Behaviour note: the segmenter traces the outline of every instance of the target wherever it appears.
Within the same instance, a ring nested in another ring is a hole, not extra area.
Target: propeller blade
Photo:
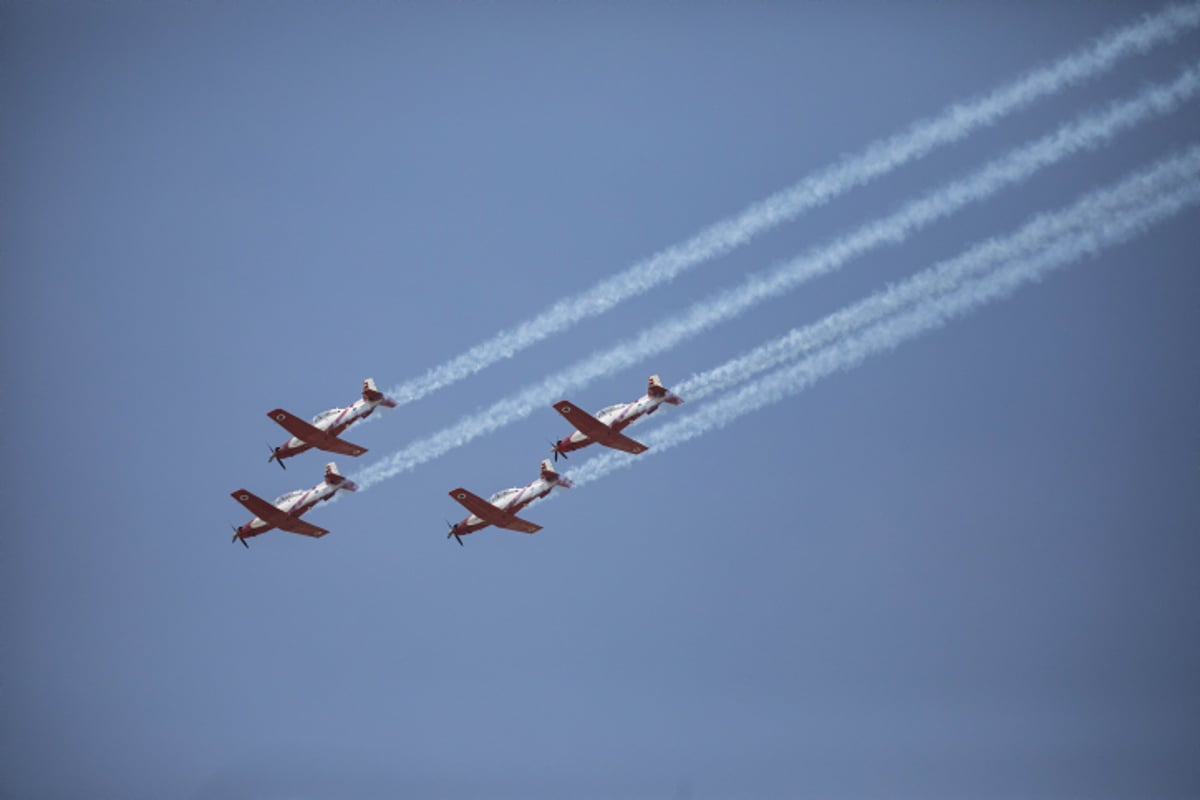
[[[456,533],[454,535],[460,546],[464,546],[460,535]]]

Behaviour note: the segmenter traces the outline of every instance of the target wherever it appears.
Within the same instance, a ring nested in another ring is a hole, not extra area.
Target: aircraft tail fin
[[[664,402],[674,405],[682,404],[683,400],[665,387],[662,383],[658,375],[651,375],[648,381],[648,393],[651,397],[662,398]]]
[[[368,402],[376,402],[387,407],[393,408],[397,406],[396,401],[386,396],[378,390],[373,378],[369,378],[364,380],[363,384],[362,399]]]
[[[552,484],[556,484],[564,488],[571,488],[573,485],[570,480],[560,475],[555,469],[549,459],[546,459],[541,462],[541,478],[547,482]]]
[[[350,491],[357,491],[358,487],[354,482],[341,475],[335,463],[330,461],[326,466],[325,471],[325,482],[330,485],[335,486],[339,489]]]

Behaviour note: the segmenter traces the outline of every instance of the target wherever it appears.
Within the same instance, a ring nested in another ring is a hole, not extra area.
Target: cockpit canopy
[[[305,490],[295,490],[279,496],[274,502],[275,507],[281,507],[286,503],[304,494]]]
[[[627,405],[624,403],[617,403],[600,410],[596,415],[598,417],[604,417],[612,415],[616,413]]]
[[[326,410],[319,413],[312,418],[312,423],[317,424],[329,418],[337,415],[343,409],[339,408],[333,408]]]
[[[499,505],[501,501],[520,491],[521,490],[515,487],[498,491],[491,495],[489,502],[493,505]]]
[[[329,418],[334,416],[344,409],[339,408],[332,408],[315,415],[311,420],[314,425],[316,425]]]

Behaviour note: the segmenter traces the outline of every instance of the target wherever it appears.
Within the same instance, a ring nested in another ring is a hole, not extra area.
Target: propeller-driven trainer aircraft
[[[396,401],[379,392],[372,378],[367,378],[363,384],[362,397],[346,408],[333,408],[315,415],[310,424],[279,407],[267,413],[270,418],[291,433],[292,437],[280,446],[273,449],[268,461],[277,461],[281,467],[285,468],[284,460],[312,448],[352,456],[362,455],[367,449],[342,439],[338,435],[357,420],[367,418],[379,406],[396,408]]]
[[[233,542],[239,540],[248,548],[246,539],[261,534],[274,528],[315,538],[325,535],[328,530],[303,521],[299,518],[318,503],[329,499],[340,490],[357,491],[357,485],[340,474],[334,462],[326,464],[324,480],[310,489],[293,491],[280,496],[271,504],[243,488],[233,491],[230,495],[256,517],[234,530]]]
[[[653,413],[663,402],[678,406],[683,400],[664,387],[658,375],[649,377],[647,394],[632,402],[613,405],[600,410],[594,417],[566,400],[556,403],[553,407],[578,429],[552,445],[555,461],[560,456],[587,446],[595,442],[608,447],[635,454],[646,451],[647,446],[624,435],[621,431],[641,416]]]
[[[524,533],[534,533],[542,527],[517,517],[516,513],[535,500],[547,496],[556,487],[571,488],[572,484],[568,479],[559,475],[548,460],[542,460],[540,476],[529,485],[497,491],[487,501],[461,487],[448,492],[451,497],[471,512],[469,516],[451,526],[447,538],[454,536],[462,546],[461,537],[490,525]]]

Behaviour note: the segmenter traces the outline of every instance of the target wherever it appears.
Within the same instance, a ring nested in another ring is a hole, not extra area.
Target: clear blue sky
[[[1195,211],[936,333],[713,434],[526,513],[546,529],[533,537],[490,531],[448,543],[443,520],[463,516],[445,492],[460,484],[483,494],[532,480],[551,440],[568,432],[552,408],[398,478],[310,514],[333,534],[319,541],[269,533],[245,551],[228,540],[247,514],[227,495],[242,485],[268,498],[318,482],[325,457],[306,453],[282,472],[265,458],[284,435],[264,414],[277,405],[305,416],[352,400],[367,375],[390,387],[877,139],[1078,47],[1143,10],[1139,3],[786,4],[17,3],[0,7],[0,241],[7,504],[2,569],[0,795],[33,798],[889,798],[1194,797],[1200,793],[1200,638],[1198,634],[1200,330]],[[1195,33],[818,210],[684,277],[464,382],[352,431],[369,455],[338,461],[348,473],[708,294],[862,223],[1085,110],[1174,74],[1200,53]],[[800,289],[651,362],[607,377],[570,398],[591,410],[639,395],[652,371],[673,383],[1193,141],[1200,126],[1195,104]]]

